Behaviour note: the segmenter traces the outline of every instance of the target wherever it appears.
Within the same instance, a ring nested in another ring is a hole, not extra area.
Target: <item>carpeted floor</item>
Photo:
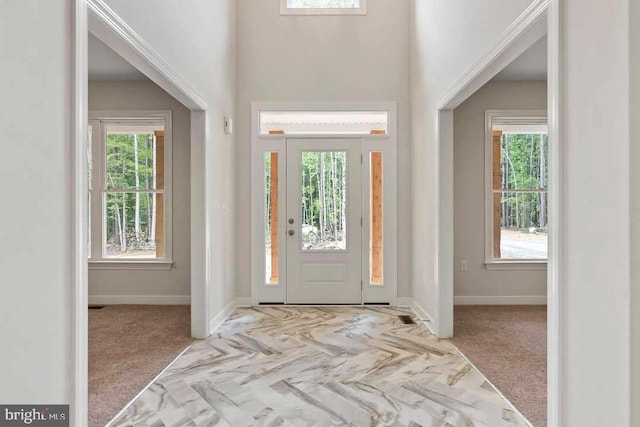
[[[89,309],[89,427],[102,427],[108,422],[160,372],[194,341],[190,336],[190,306],[108,306],[101,309]]]
[[[543,427],[547,426],[546,413],[546,397],[547,383],[546,330],[547,326],[545,306],[455,306],[454,337],[452,341],[462,352],[525,416],[536,427]]]

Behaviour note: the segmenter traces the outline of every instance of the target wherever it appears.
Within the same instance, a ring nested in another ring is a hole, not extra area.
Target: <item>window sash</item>
[[[496,230],[496,213],[494,206],[495,195],[507,193],[514,194],[548,194],[548,188],[526,188],[522,189],[494,188],[494,125],[524,125],[528,126],[547,125],[547,112],[543,110],[520,111],[490,110],[485,112],[485,233],[485,264],[504,263],[521,264],[546,262],[549,258],[499,258],[495,256],[496,233],[501,233],[502,229]]]
[[[92,184],[92,189],[89,193],[91,198],[91,247],[89,262],[98,264],[102,263],[117,264],[143,264],[172,263],[172,236],[171,163],[172,144],[171,137],[171,111],[157,111],[112,111],[90,112],[90,118],[89,123],[92,129],[92,161],[93,165]],[[138,258],[134,257],[106,257],[106,231],[107,225],[106,208],[106,199],[108,194],[117,194],[119,193],[159,194],[163,196],[163,225],[162,229],[163,241],[163,253],[161,257]],[[106,182],[107,140],[107,126],[115,127],[120,125],[125,126],[138,125],[156,127],[164,131],[164,188],[116,188],[107,188]]]

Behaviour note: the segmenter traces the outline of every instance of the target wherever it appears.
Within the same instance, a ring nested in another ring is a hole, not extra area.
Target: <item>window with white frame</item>
[[[130,264],[171,263],[171,111],[136,111],[132,112],[90,112],[88,161],[89,179],[89,257],[91,263]]]
[[[385,111],[295,111],[261,111],[259,119],[260,125],[259,131],[261,135],[279,136],[284,135],[360,135],[387,136],[389,132],[389,113]]]
[[[486,183],[486,242],[485,257],[488,265],[498,263],[545,263],[548,257],[548,142],[548,135],[546,111],[486,111],[485,159]]]
[[[329,15],[345,15],[350,14],[361,15],[366,14],[366,0],[281,0],[281,14],[298,14],[302,15],[306,14]]]

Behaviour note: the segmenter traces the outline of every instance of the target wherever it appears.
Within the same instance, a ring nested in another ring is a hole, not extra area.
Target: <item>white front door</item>
[[[287,144],[287,213],[286,217],[287,277],[287,304],[360,304],[362,300],[362,227],[361,139],[288,139]]]

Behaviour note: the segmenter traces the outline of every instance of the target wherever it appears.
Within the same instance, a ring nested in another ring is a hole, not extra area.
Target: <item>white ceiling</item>
[[[88,43],[88,73],[89,81],[134,81],[145,80],[148,78],[89,32]]]
[[[534,80],[547,80],[547,37],[545,36],[537,42],[517,58],[503,70],[493,78],[494,80],[505,81]]]

